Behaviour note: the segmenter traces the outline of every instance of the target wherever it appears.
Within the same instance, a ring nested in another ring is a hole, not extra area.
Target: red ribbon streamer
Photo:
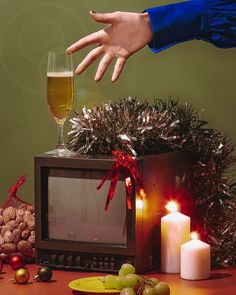
[[[97,190],[99,190],[108,178],[111,178],[111,180],[107,198],[106,201],[105,210],[108,210],[109,204],[109,202],[113,199],[117,182],[118,181],[121,169],[123,170],[125,178],[126,197],[127,205],[128,209],[132,209],[131,197],[133,192],[133,187],[134,185],[139,187],[141,192],[143,192],[143,185],[141,177],[139,173],[138,174],[137,164],[136,160],[131,156],[119,150],[114,150],[113,149],[112,154],[116,159],[116,163],[111,167],[113,168],[109,169],[106,175],[102,180],[100,184],[98,185]]]
[[[22,176],[20,177],[19,177],[15,185],[11,186],[9,190],[9,194],[5,202],[2,206],[3,210],[4,209],[10,206],[18,207],[19,206],[22,204],[25,204],[30,205],[30,204],[20,199],[16,194],[19,188],[24,184],[26,180],[26,176]]]

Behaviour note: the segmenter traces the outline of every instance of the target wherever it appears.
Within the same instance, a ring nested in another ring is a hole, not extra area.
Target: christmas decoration
[[[24,268],[20,268],[16,270],[15,275],[15,279],[14,283],[23,284],[24,284],[28,283],[30,276],[30,275],[27,269]]]
[[[30,262],[34,261],[35,254],[35,250],[34,246],[35,242],[35,221],[34,210],[33,206],[27,203],[22,201],[19,197],[16,196],[17,191],[24,183],[26,179],[25,177],[20,177],[15,184],[9,190],[9,194],[5,202],[0,210],[0,248],[1,258],[6,261],[7,261],[9,255],[13,253],[21,253],[26,261]]]
[[[97,189],[100,189],[105,182],[109,177],[111,177],[111,181],[105,207],[105,210],[107,210],[109,205],[110,200],[113,198],[116,186],[119,176],[121,168],[122,168],[125,176],[125,183],[126,193],[127,205],[128,209],[132,209],[131,202],[131,197],[133,189],[132,188],[131,177],[134,181],[135,185],[138,185],[142,194],[143,188],[142,181],[139,174],[138,175],[137,165],[136,161],[131,156],[124,153],[118,150],[113,150],[112,154],[117,160],[115,164],[113,166],[108,172],[106,176],[102,179],[101,183],[98,185]]]
[[[50,281],[51,278],[53,274],[51,268],[44,266],[38,269],[37,275],[34,276],[34,280],[39,281],[46,282]]]
[[[12,269],[16,270],[23,267],[25,264],[23,257],[21,254],[13,254],[9,256],[9,264],[12,268]]]
[[[226,174],[227,170],[234,161],[233,151],[234,147],[229,138],[224,134],[207,126],[208,122],[200,117],[201,113],[188,104],[181,104],[178,100],[170,99],[166,101],[157,98],[153,104],[133,98],[124,98],[117,101],[101,105],[91,109],[84,107],[81,113],[76,112],[76,117],[70,120],[73,129],[69,132],[68,148],[82,154],[94,154],[111,155],[112,150],[119,150],[131,156],[135,156],[164,153],[184,149],[191,152],[195,159],[192,189],[195,206],[193,221],[197,230],[201,233],[201,237],[211,245],[213,266],[218,267],[236,266],[236,241],[235,237],[236,227],[236,185]]]

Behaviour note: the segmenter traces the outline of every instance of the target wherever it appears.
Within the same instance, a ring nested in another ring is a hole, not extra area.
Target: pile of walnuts
[[[21,204],[18,209],[11,206],[4,209],[0,207],[0,259],[5,260],[9,254],[14,253],[21,253],[26,260],[33,260],[35,256],[35,215],[33,206],[25,204]]]

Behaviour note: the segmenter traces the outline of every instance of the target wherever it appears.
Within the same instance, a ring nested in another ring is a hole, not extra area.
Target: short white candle
[[[198,280],[205,279],[209,278],[210,274],[210,245],[199,240],[196,233],[192,233],[191,236],[192,240],[186,243],[181,246],[181,270],[180,274],[181,278],[188,280]]]
[[[184,243],[190,239],[190,218],[187,216],[179,212],[175,212],[178,210],[176,202],[170,201],[166,207],[171,213],[161,218],[161,271],[167,273],[180,273],[180,246]]]

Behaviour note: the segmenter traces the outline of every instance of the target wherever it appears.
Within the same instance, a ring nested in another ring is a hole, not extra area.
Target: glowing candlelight
[[[196,232],[192,232],[191,235],[191,240],[181,246],[181,272],[180,274],[183,279],[192,280],[199,280],[208,278],[210,275],[210,246],[206,243],[203,242],[199,240],[198,234]]]
[[[175,201],[171,201],[165,206],[171,213],[161,218],[161,271],[168,273],[180,273],[180,246],[184,243],[189,240],[190,236],[190,218],[182,213],[178,212],[178,205]]]

